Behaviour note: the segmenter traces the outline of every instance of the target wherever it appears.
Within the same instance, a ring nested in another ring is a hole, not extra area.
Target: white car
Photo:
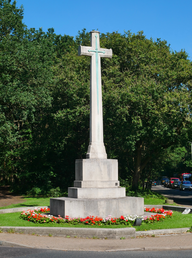
[[[180,190],[184,190],[182,191],[187,190],[192,190],[192,185],[190,181],[183,181],[180,185]]]

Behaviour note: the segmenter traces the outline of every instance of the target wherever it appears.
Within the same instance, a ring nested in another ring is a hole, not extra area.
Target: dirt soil
[[[0,207],[9,206],[7,205],[22,203],[25,201],[24,198],[25,197],[14,195],[9,191],[9,187],[0,187]]]

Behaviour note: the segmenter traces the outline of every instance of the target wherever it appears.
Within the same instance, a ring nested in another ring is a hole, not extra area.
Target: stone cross
[[[112,49],[108,49],[100,48],[100,40],[98,31],[91,31],[91,47],[87,46],[79,46],[78,55],[82,55],[91,56],[91,68],[90,91],[90,141],[87,154],[86,153],[86,158],[90,159],[93,158],[102,158],[106,159],[107,156],[103,140],[103,120],[102,97],[101,74],[101,57],[105,57],[112,58]]]

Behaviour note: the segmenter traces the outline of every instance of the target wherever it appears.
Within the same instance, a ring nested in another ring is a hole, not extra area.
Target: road
[[[169,199],[173,199],[175,203],[180,204],[178,205],[182,205],[191,206],[192,204],[192,191],[187,190],[183,191],[178,190],[180,189],[175,189],[167,188],[161,185],[157,185],[152,187],[152,190],[161,194],[169,198]]]
[[[155,251],[130,251],[102,252],[98,252],[66,251],[52,250],[42,249],[24,248],[14,247],[10,247],[6,246],[8,247],[0,247],[0,257],[3,258],[25,258],[23,257],[32,258],[117,258],[115,257],[122,258],[141,258],[139,257],[148,258],[162,258],[166,257],[173,258],[178,258],[183,257],[187,258],[192,257],[192,251],[190,250],[183,250]]]

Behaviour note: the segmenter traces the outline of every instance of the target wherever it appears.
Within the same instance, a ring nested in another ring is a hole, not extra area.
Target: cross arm
[[[105,53],[100,53],[100,55],[101,57],[112,58],[112,53],[113,55],[112,50],[113,49],[107,49],[102,48],[98,49],[100,50]]]
[[[85,46],[81,46],[81,44],[78,49],[78,54],[79,56],[84,55],[90,56],[93,54],[87,50],[92,50],[92,47]]]

